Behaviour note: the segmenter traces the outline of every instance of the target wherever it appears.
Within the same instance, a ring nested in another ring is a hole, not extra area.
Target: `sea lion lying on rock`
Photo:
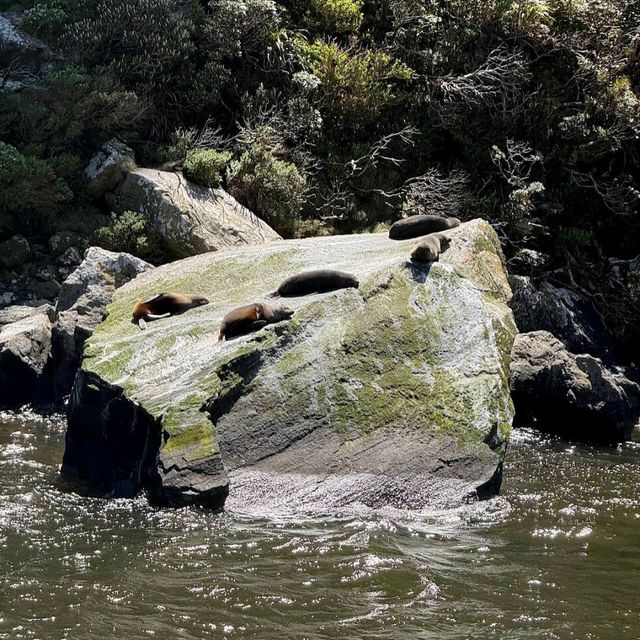
[[[444,217],[432,215],[415,215],[395,222],[389,229],[389,238],[396,240],[408,239],[446,230],[456,227],[460,225],[460,219],[453,217]]]
[[[301,273],[291,277],[282,282],[273,296],[291,297],[302,296],[315,293],[322,293],[345,288],[358,288],[359,282],[357,278],[351,274],[334,270],[315,270]]]
[[[134,306],[132,322],[137,324],[142,330],[146,329],[146,321],[159,319],[182,313],[192,308],[208,304],[208,300],[201,296],[194,296],[171,293],[160,293],[144,301],[140,301]]]
[[[448,247],[451,240],[448,236],[442,233],[433,233],[428,235],[415,246],[411,254],[411,259],[416,262],[428,262],[437,261],[441,252]]]
[[[289,318],[293,315],[294,311],[287,307],[275,307],[271,305],[263,303],[256,303],[239,307],[234,309],[225,315],[221,324],[218,340],[222,341],[256,331],[268,324],[276,323]]]

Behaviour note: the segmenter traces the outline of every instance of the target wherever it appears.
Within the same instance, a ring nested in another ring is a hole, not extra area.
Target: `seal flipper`
[[[168,312],[168,313],[158,315],[154,314],[146,314],[146,318],[150,320],[154,320],[161,319],[168,317],[172,314]]]
[[[146,330],[147,326],[147,325],[144,319],[143,318],[139,318],[137,323],[138,323],[139,328],[142,330]]]
[[[267,325],[269,323],[265,320],[257,320],[252,323],[252,330],[256,330],[256,331]]]

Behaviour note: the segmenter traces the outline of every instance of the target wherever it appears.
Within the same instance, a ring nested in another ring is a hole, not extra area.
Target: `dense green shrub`
[[[376,118],[382,108],[396,98],[396,85],[398,81],[409,81],[412,76],[411,69],[382,51],[362,50],[345,50],[335,43],[319,41],[313,44],[302,44],[303,56],[313,72],[320,80],[324,94],[323,103],[328,114],[336,124],[354,127],[365,125]]]
[[[319,28],[328,33],[345,33],[358,31],[363,21],[362,6],[362,0],[311,0],[311,10],[314,17],[318,24]]]
[[[59,204],[72,199],[72,193],[65,181],[58,177],[51,163],[21,153],[13,146],[0,142],[0,226],[6,229],[23,229],[46,222],[48,215],[55,211]]]
[[[293,164],[277,159],[273,153],[257,142],[243,153],[239,160],[232,162],[228,169],[227,180],[231,193],[236,199],[270,224],[282,235],[291,235],[295,228],[297,216],[300,210],[306,183],[304,178]]]
[[[72,22],[72,18],[74,5],[77,7],[83,1],[75,2],[72,0],[40,0],[24,12],[21,21],[21,25],[26,31],[39,37],[43,37],[48,40],[55,39],[64,33],[65,28]]]
[[[183,171],[185,177],[189,180],[197,184],[208,187],[216,187],[220,186],[222,177],[222,171],[228,163],[231,157],[231,153],[217,151],[212,149],[200,149],[189,154],[184,164]]]
[[[147,218],[141,213],[130,211],[126,211],[120,214],[112,213],[109,223],[95,232],[95,241],[99,246],[112,251],[129,253],[153,263],[158,263],[162,261],[163,257],[158,238],[150,231]]]

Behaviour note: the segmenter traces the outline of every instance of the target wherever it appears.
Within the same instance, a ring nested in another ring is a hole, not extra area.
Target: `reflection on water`
[[[524,431],[515,433],[509,453],[503,497],[451,512],[394,516],[375,514],[319,519],[243,512],[240,505],[218,516],[194,509],[160,510],[149,507],[144,499],[105,501],[63,493],[55,484],[64,441],[64,422],[25,414],[21,417],[0,416],[0,638],[76,639],[155,638],[164,640],[205,638],[316,639],[336,638],[399,639],[525,638],[640,639],[640,448],[632,443],[612,449],[579,446]]]

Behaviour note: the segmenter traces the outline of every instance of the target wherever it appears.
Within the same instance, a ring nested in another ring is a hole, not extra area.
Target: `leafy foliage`
[[[222,171],[231,158],[231,154],[226,152],[221,152],[211,149],[201,149],[193,152],[188,156],[184,165],[183,172],[186,178],[191,181],[206,187],[216,187],[220,186],[222,177]]]
[[[258,215],[262,217],[279,232],[290,236],[295,228],[297,215],[300,211],[305,187],[305,180],[293,164],[277,159],[272,152],[259,143],[255,143],[236,161],[231,164],[228,170],[228,183],[231,193],[236,199]]]
[[[99,246],[112,251],[130,253],[153,263],[161,262],[163,257],[158,238],[150,231],[146,217],[141,213],[130,211],[125,211],[120,214],[112,213],[108,224],[96,230],[95,235],[95,242]]]
[[[13,146],[0,141],[0,225],[11,230],[21,229],[40,222],[56,210],[57,205],[71,199],[72,193],[65,181],[58,177],[51,163],[21,153]]]

